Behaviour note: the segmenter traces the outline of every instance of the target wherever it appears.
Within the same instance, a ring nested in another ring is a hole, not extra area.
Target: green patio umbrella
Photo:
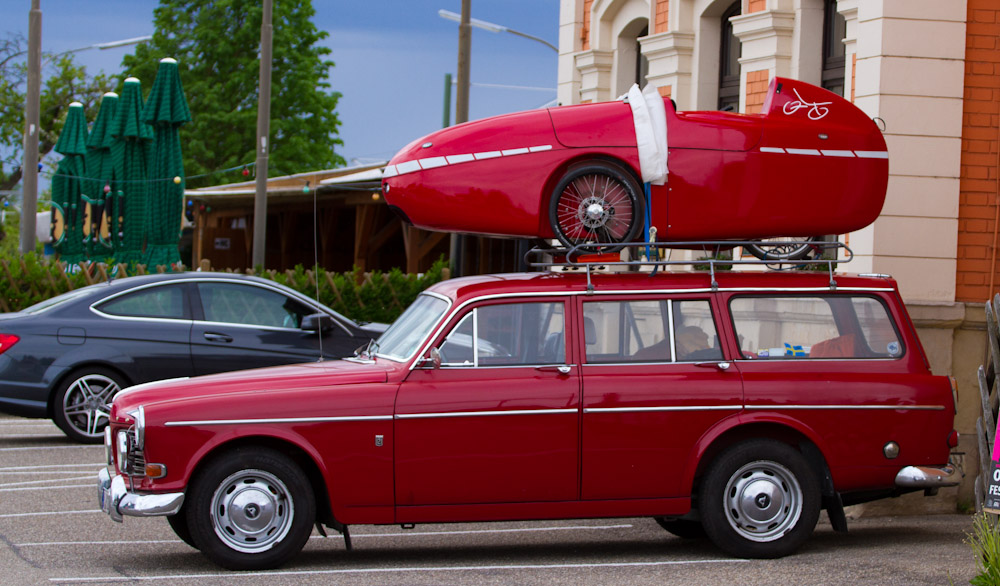
[[[183,208],[184,182],[184,173],[179,135],[179,127],[192,119],[182,87],[176,60],[166,57],[160,61],[156,77],[143,112],[143,120],[152,127],[154,132],[153,152],[150,174],[151,179],[149,197],[149,236],[145,262],[151,268],[160,265],[170,266],[180,262],[178,246]]]
[[[111,131],[118,103],[118,94],[109,91],[102,98],[98,114],[87,142],[86,167],[87,180],[84,185],[84,203],[91,206],[91,227],[87,241],[88,247],[86,251],[89,258],[100,261],[109,256],[113,256],[117,230],[115,198],[120,186],[116,179],[111,153],[111,147],[114,141]]]
[[[116,261],[128,264],[138,264],[144,262],[144,247],[147,231],[148,189],[148,169],[153,135],[150,127],[142,121],[143,103],[139,79],[130,76],[125,82],[110,132],[114,138],[111,149],[115,177],[120,184],[114,203],[119,207],[119,215],[122,219],[119,229],[122,233],[122,248],[116,251]]]
[[[59,253],[61,259],[71,266],[84,260],[83,249],[83,210],[81,197],[85,175],[85,166],[84,157],[86,153],[87,128],[83,105],[75,101],[69,107],[64,126],[54,150],[64,156],[59,163],[51,183],[52,194],[53,240],[55,250]]]

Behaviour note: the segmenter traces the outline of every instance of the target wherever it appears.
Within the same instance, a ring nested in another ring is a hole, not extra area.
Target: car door
[[[398,391],[395,416],[396,506],[541,502],[578,499],[579,386],[578,367],[569,361],[564,298],[496,300],[466,308],[445,330],[447,334],[436,342],[442,360],[439,368],[426,361],[413,370]]]
[[[586,500],[656,498],[687,496],[688,488],[681,485],[682,473],[703,433],[724,418],[737,416],[742,408],[742,387],[740,375],[726,358],[719,340],[714,298],[706,295],[584,297],[579,300],[584,332],[582,443],[582,498]]]
[[[100,317],[99,321],[80,322],[89,354],[130,364],[132,382],[136,383],[191,375],[193,370],[189,340],[192,327],[192,312],[188,287],[182,283],[147,285],[115,295],[93,305],[90,309]],[[60,332],[76,332],[75,323],[67,322]]]
[[[205,374],[284,364],[317,361],[320,357],[318,333],[301,330],[301,318],[316,311],[312,308],[275,289],[254,283],[217,280],[209,280],[195,283],[196,319],[191,330],[192,357],[196,374]],[[328,343],[324,353],[332,349]]]

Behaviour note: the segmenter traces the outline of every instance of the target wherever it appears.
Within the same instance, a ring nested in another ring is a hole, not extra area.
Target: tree
[[[9,35],[0,41],[0,190],[10,190],[21,181],[25,125],[25,107],[27,42],[22,35]],[[70,103],[77,100],[84,105],[89,120],[94,118],[102,95],[112,89],[112,81],[104,75],[88,78],[84,67],[75,64],[69,54],[58,56],[43,55],[43,65],[53,72],[45,78],[40,100],[39,161],[55,147]]]
[[[260,32],[263,9],[259,0],[163,0],[154,12],[155,31],[152,39],[137,46],[122,62],[127,73],[140,79],[146,92],[151,87],[160,58],[176,58],[193,120],[181,128],[185,172],[190,178],[255,162]],[[295,173],[344,165],[344,160],[333,149],[342,142],[336,135],[340,123],[335,110],[341,93],[332,91],[328,78],[333,62],[323,58],[332,51],[316,44],[328,35],[317,29],[310,19],[315,13],[310,0],[284,0],[273,3],[273,56],[269,166],[271,175]],[[245,179],[240,174],[228,173],[190,179],[187,186],[195,187]]]

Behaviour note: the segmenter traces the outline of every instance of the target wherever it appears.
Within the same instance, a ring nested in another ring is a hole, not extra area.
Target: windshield
[[[398,361],[404,361],[413,355],[448,308],[448,302],[441,298],[425,294],[421,294],[391,326],[387,329],[377,341],[377,355]]]

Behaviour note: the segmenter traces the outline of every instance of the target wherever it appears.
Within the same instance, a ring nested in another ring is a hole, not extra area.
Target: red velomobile
[[[804,82],[778,77],[771,82],[761,114],[741,114],[713,111],[680,112],[665,98],[669,172],[665,185],[653,185],[648,210],[659,242],[732,239],[752,239],[846,233],[869,225],[879,214],[885,198],[888,174],[888,155],[882,134],[874,121],[842,97]],[[383,190],[387,203],[414,225],[423,229],[533,238],[558,238],[564,245],[641,241],[647,206],[640,180],[639,152],[631,105],[622,101],[526,111],[472,122],[437,131],[404,147],[384,169]]]

